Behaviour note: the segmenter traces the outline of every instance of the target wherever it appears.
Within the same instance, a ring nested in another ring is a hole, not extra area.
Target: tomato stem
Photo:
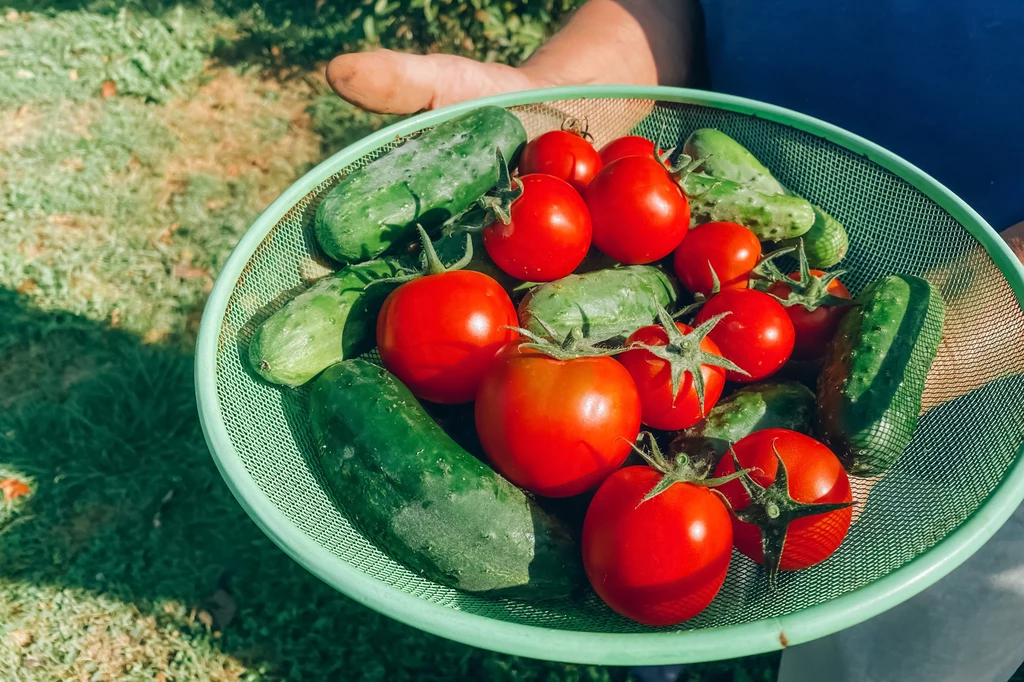
[[[650,466],[663,475],[657,484],[645,496],[641,503],[656,497],[676,483],[687,483],[712,489],[749,473],[749,469],[741,470],[726,476],[708,479],[707,475],[711,470],[713,461],[692,461],[687,454],[681,452],[676,455],[674,464],[670,464],[663,454],[654,437],[650,432],[644,431],[639,434],[636,443],[630,443],[631,448],[643,458]],[[649,443],[650,453],[640,447],[645,436]]]
[[[586,140],[593,141],[593,137],[589,131],[589,122],[587,118],[580,119],[569,116],[564,119],[561,126],[561,130],[578,136]]]
[[[690,374],[697,397],[701,416],[704,417],[705,384],[701,367],[704,365],[723,368],[745,375],[749,374],[731,361],[719,355],[705,351],[701,347],[703,340],[729,312],[721,313],[706,321],[690,332],[686,334],[679,330],[673,318],[664,307],[658,305],[658,319],[668,338],[667,345],[630,344],[629,348],[645,350],[668,363],[670,368],[673,404],[681,389],[684,375]]]
[[[537,316],[536,322],[540,324],[548,334],[547,339],[527,329],[511,326],[507,328],[515,331],[529,340],[520,344],[520,348],[529,348],[555,359],[564,361],[586,357],[601,357],[614,355],[631,349],[625,346],[618,346],[606,347],[600,346],[587,339],[582,330],[578,327],[571,328],[564,338],[559,339],[557,332],[544,320]]]
[[[499,147],[495,151],[498,169],[498,179],[496,185],[487,193],[478,200],[478,204],[488,212],[484,220],[484,226],[498,220],[507,225],[511,222],[511,210],[514,203],[523,193],[523,183],[517,178],[511,178],[509,167]]]
[[[422,225],[416,224],[422,246],[421,261],[421,269],[417,271],[402,267],[395,276],[373,280],[365,285],[364,290],[376,285],[386,282],[393,283],[397,282],[404,283],[425,276],[441,274],[462,269],[470,263],[473,257],[472,236],[466,233],[466,247],[462,256],[455,262],[447,266],[442,263],[428,235]]]
[[[752,281],[752,288],[766,292],[786,307],[801,305],[809,312],[823,306],[844,306],[853,305],[854,301],[831,294],[828,290],[831,283],[846,272],[841,270],[818,275],[812,274],[801,237],[797,247],[788,247],[777,250],[765,256],[753,271],[759,278]],[[796,280],[782,272],[774,262],[776,258],[797,252],[800,278]],[[788,297],[784,298],[769,291],[772,284],[777,282],[785,284],[789,289]]]
[[[774,439],[771,447],[779,465],[774,480],[769,486],[761,486],[746,473],[737,477],[750,499],[750,504],[740,511],[730,506],[731,512],[740,520],[760,527],[762,538],[762,550],[770,588],[775,590],[789,523],[797,519],[826,513],[850,507],[853,503],[802,503],[792,498],[789,491],[787,469]],[[740,471],[740,464],[734,449],[730,447],[729,452],[736,470]]]

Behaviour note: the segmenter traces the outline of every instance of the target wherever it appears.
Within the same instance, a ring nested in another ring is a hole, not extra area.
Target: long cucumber
[[[857,297],[857,305],[844,316],[826,356],[824,367],[819,377],[817,423],[819,434],[840,458],[850,474],[867,477],[884,473],[894,465],[911,440],[917,425],[926,379],[941,339],[945,311],[942,298],[926,280],[911,275],[891,275],[875,282]]]
[[[341,263],[354,263],[374,258],[393,246],[413,240],[418,222],[429,230],[467,209],[498,181],[499,167],[495,150],[500,150],[507,161],[513,162],[526,140],[526,131],[516,116],[500,107],[487,106],[470,111],[422,133],[364,166],[347,173],[318,206],[315,218],[315,235],[325,253]]]
[[[579,552],[566,526],[543,510],[523,492],[456,444],[435,422],[400,381],[385,370],[360,359],[341,362],[324,371],[314,384],[310,400],[311,422],[322,472],[332,493],[349,518],[369,539],[394,559],[436,582],[468,592],[533,600],[565,597],[585,582]]]
[[[788,195],[792,194],[753,154],[738,142],[719,130],[705,128],[696,130],[689,136],[684,145],[684,152],[692,158],[704,160],[702,168],[705,173],[718,179],[736,182],[758,193],[770,195]],[[801,239],[810,265],[815,268],[828,268],[840,262],[845,256],[849,246],[848,234],[842,224],[819,206],[811,204],[814,215],[813,225],[801,235],[793,235],[783,241],[781,246],[796,246],[797,238]]]

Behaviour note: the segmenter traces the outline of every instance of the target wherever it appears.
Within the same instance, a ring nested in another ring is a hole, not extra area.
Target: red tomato
[[[677,393],[673,393],[670,362],[644,349],[624,351],[616,356],[629,372],[637,386],[640,397],[643,423],[653,428],[665,430],[680,430],[696,424],[714,407],[722,393],[725,381],[725,370],[721,367],[705,364],[700,365],[704,383],[704,405],[702,411],[692,375],[688,370],[684,375]],[[626,344],[640,343],[651,346],[668,346],[669,339],[665,329],[657,324],[638,329],[628,338]],[[721,357],[721,352],[710,338],[706,337],[701,341],[700,350]],[[693,328],[682,323],[676,323],[676,327],[684,334],[692,333]]]
[[[599,154],[603,164],[607,165],[620,158],[631,156],[645,156],[654,159],[654,144],[651,140],[638,136],[625,136],[612,141],[606,145],[600,150]]]
[[[674,253],[674,270],[680,281],[688,291],[709,296],[713,290],[712,267],[717,276],[721,289],[747,288],[750,273],[760,260],[762,248],[757,237],[744,226],[729,222],[711,222],[692,228]]]
[[[776,489],[779,494],[791,499],[797,506],[823,504],[848,504],[853,501],[848,477],[839,460],[826,446],[807,436],[787,429],[767,429],[750,434],[732,446],[740,467],[753,469],[748,476],[760,487],[769,487],[775,482],[778,471],[778,454],[785,466],[788,482],[788,491]],[[821,562],[835,552],[842,542],[851,523],[852,507],[848,507],[804,516],[788,520],[785,510],[775,519],[786,528],[777,569],[785,571],[803,569]],[[733,516],[734,541],[737,549],[756,562],[765,564],[761,529]],[[740,516],[752,503],[740,481],[734,480],[717,487]],[[731,456],[727,453],[716,468],[715,477],[731,474],[736,470]],[[805,506],[801,514],[813,512],[813,506]]]
[[[589,250],[592,232],[590,217],[583,199],[568,183],[553,176],[536,174],[521,177],[523,194],[511,204],[510,223],[497,220],[483,230],[483,242],[489,256],[505,273],[522,280],[540,282],[558,279],[572,273],[579,265]]]
[[[499,354],[485,375],[476,398],[475,421],[483,448],[494,467],[512,482],[536,494],[552,497],[572,496],[593,488],[622,464],[640,430],[640,403],[635,384],[627,371],[611,357],[586,357],[564,361],[551,358],[534,350],[509,344]]]
[[[545,174],[554,176],[567,182],[581,195],[593,178],[603,165],[602,160],[592,145],[580,135],[569,131],[559,130],[545,133],[531,141],[524,148],[519,161],[519,174]]]
[[[518,325],[516,311],[509,297],[495,280],[478,272],[460,270],[425,276],[401,285],[387,297],[378,316],[376,333],[379,352],[384,366],[395,375],[418,397],[433,402],[454,404],[473,401],[484,371],[502,346],[519,336],[507,327]]]
[[[795,330],[794,356],[803,359],[813,359],[823,356],[833,337],[840,321],[847,311],[846,307],[823,305],[809,311],[801,303],[784,307],[792,322]],[[850,299],[851,295],[848,288],[835,278],[827,285],[827,293],[840,298]],[[774,282],[767,291],[782,299],[788,299],[791,292],[790,286],[783,282]],[[810,274],[819,277],[827,273],[820,270],[810,270]],[[791,279],[801,281],[800,272],[788,274]]]
[[[729,312],[709,334],[724,356],[749,374],[745,376],[729,369],[726,373],[727,378],[732,381],[749,382],[762,379],[774,373],[786,363],[792,354],[795,334],[793,325],[784,307],[768,294],[751,289],[728,289],[708,299],[694,321],[698,326],[718,314]]]
[[[686,236],[690,220],[689,204],[675,180],[657,161],[650,157],[630,156],[615,161],[602,169],[592,181],[584,196],[592,219],[594,245],[605,254],[625,264],[643,264],[658,260],[670,254]]]
[[[643,499],[661,480],[662,474],[649,466],[631,466],[616,471],[598,489],[588,508],[583,526],[582,549],[584,566],[594,591],[614,610],[625,617],[650,626],[674,625],[694,617],[711,603],[724,582],[731,559],[732,535],[729,513],[717,495],[706,488],[683,482],[675,483],[648,501]]]

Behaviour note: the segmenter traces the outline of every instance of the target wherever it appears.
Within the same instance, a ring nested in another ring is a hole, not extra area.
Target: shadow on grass
[[[0,428],[0,465],[32,480],[33,491],[16,514],[0,522],[2,582],[77,588],[115,598],[163,623],[172,617],[168,603],[213,614],[215,645],[253,670],[266,670],[259,680],[466,679],[511,680],[624,680],[625,670],[551,664],[497,655],[443,640],[391,621],[349,600],[312,577],[267,540],[233,499],[211,460],[199,426],[194,399],[191,356],[169,348],[143,345],[132,335],[68,315],[33,310],[19,294],[0,289]],[[187,637],[213,638],[197,621]]]

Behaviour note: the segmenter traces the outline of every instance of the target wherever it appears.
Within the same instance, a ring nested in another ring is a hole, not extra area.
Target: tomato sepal
[[[566,335],[560,339],[557,332],[545,321],[539,317],[534,319],[547,333],[547,337],[543,337],[525,328],[511,326],[506,328],[515,331],[528,340],[520,343],[518,347],[531,349],[554,359],[563,361],[586,357],[597,357],[612,356],[630,350],[630,346],[601,346],[588,339],[582,330],[578,327],[571,328]]]
[[[422,225],[416,224],[422,246],[420,270],[412,270],[403,267],[399,270],[400,274],[394,276],[372,281],[364,285],[364,290],[383,282],[393,283],[405,283],[425,276],[442,274],[463,269],[471,262],[474,254],[471,235],[466,234],[466,247],[462,256],[456,261],[446,266],[439,258],[431,240]]]
[[[511,222],[511,212],[512,204],[521,197],[524,191],[522,182],[517,178],[512,178],[506,161],[500,149],[495,147],[499,176],[495,187],[478,200],[478,205],[487,212],[487,217],[493,217],[478,229],[480,229],[497,220],[506,225]]]
[[[685,306],[672,315],[672,319],[678,319],[699,311],[708,300],[713,296],[721,293],[721,283],[716,271],[712,265],[708,263],[709,269],[713,283],[710,295],[706,295],[701,292],[694,293],[694,302]]]
[[[691,157],[684,153],[680,154],[675,163],[670,160],[678,147],[663,148],[661,143],[667,126],[663,124],[654,143],[653,155],[655,160],[663,165],[681,186],[682,178],[700,168],[711,155],[700,158]]]
[[[646,463],[661,474],[662,478],[642,499],[641,504],[654,498],[677,483],[688,483],[702,487],[708,488],[722,499],[728,508],[728,502],[716,487],[748,475],[751,469],[740,469],[726,476],[707,478],[713,467],[713,462],[709,460],[693,460],[685,452],[677,452],[671,462],[665,457],[651,432],[644,431],[639,434],[636,443],[630,443],[632,450],[642,457]],[[646,436],[651,451],[644,450],[640,445]]]
[[[642,349],[669,364],[671,376],[671,387],[674,405],[686,373],[691,374],[701,416],[704,417],[705,385],[703,373],[700,369],[702,365],[715,366],[747,375],[747,373],[731,361],[719,355],[705,351],[700,347],[703,340],[729,312],[724,312],[709,319],[687,334],[682,333],[675,324],[673,318],[664,307],[658,305],[658,320],[668,337],[668,343],[664,345],[653,345],[636,342],[629,345],[627,349]]]
[[[786,247],[766,255],[753,271],[758,276],[752,280],[750,287],[767,293],[786,307],[802,305],[809,313],[823,306],[833,306],[838,307],[854,305],[853,299],[840,297],[829,292],[829,286],[835,280],[846,273],[842,270],[818,275],[812,274],[803,245],[804,240],[800,239],[797,247]],[[795,252],[798,254],[800,278],[795,279],[784,273],[774,262],[775,258]],[[777,283],[785,284],[789,289],[788,297],[783,298],[770,291],[771,285]]]
[[[826,513],[851,507],[854,503],[804,503],[793,499],[789,492],[788,475],[785,463],[773,440],[772,450],[779,464],[773,483],[767,486],[761,486],[749,476],[750,469],[743,470],[743,474],[737,477],[751,501],[743,510],[736,510],[723,495],[726,505],[738,520],[757,526],[761,530],[763,556],[770,589],[775,589],[789,525],[793,520]],[[730,446],[729,451],[735,470],[740,471],[740,464],[734,449]]]

